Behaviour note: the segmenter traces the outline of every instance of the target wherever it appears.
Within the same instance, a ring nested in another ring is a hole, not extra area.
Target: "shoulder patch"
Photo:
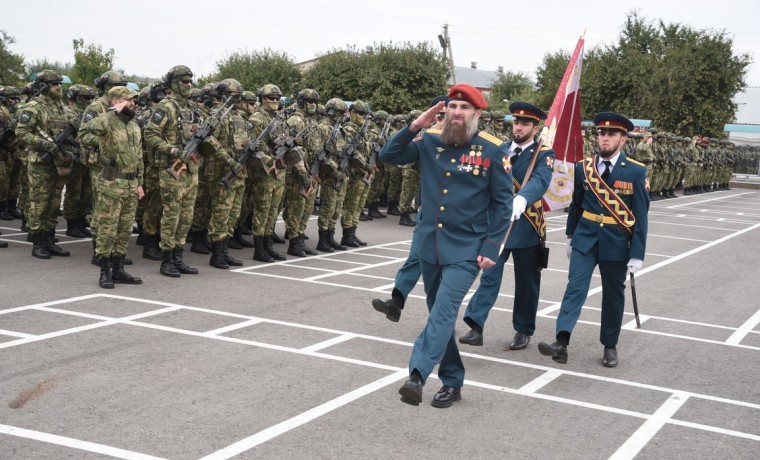
[[[96,112],[91,110],[91,111],[86,112],[83,118],[83,122],[86,123],[90,122],[91,120],[97,116],[97,114]]]
[[[627,161],[634,164],[647,168],[645,167],[647,166],[629,157],[626,157]]]
[[[488,133],[484,131],[479,131],[478,133],[478,137],[480,137],[488,141],[497,146],[503,145],[503,141],[497,137]]]
[[[165,116],[165,112],[161,109],[156,109],[153,113],[151,117],[152,122],[156,124],[159,124],[163,120]]]
[[[19,122],[23,123],[27,123],[31,120],[32,116],[31,112],[27,110],[23,110],[19,118]]]

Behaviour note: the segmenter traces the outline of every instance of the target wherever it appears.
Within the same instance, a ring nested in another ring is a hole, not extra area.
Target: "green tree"
[[[317,62],[304,74],[304,86],[316,89],[325,101],[334,96],[349,101],[360,99],[370,103],[374,111],[381,109],[394,113],[405,113],[411,110],[427,108],[433,98],[446,92],[449,73],[446,63],[440,52],[429,43],[407,44],[386,43],[375,44],[371,52],[359,51],[355,48],[336,50],[320,56]]]
[[[63,63],[56,61],[52,62],[45,59],[37,59],[37,60],[25,63],[26,74],[28,78],[32,75],[44,70],[48,69],[57,71],[63,75],[70,75],[72,66],[70,63]]]
[[[14,53],[8,49],[9,45],[15,43],[15,38],[7,34],[4,30],[0,30],[0,81],[5,85],[19,85],[24,79],[24,60],[23,56]]]
[[[217,72],[199,79],[202,84],[219,81],[225,78],[233,78],[239,81],[246,90],[255,92],[259,88],[266,84],[275,84],[282,90],[284,95],[294,95],[300,88],[301,72],[291,57],[285,53],[268,49],[253,51],[237,50],[216,62]]]
[[[112,69],[115,52],[112,48],[104,52],[101,46],[93,43],[86,44],[82,38],[73,40],[74,56],[74,64],[71,69],[70,76],[73,83],[92,85],[95,79],[105,72]]]
[[[488,98],[489,106],[489,110],[499,110],[507,112],[510,103],[516,101],[535,103],[537,94],[535,91],[534,84],[528,75],[522,72],[514,72],[508,71],[504,73],[500,73],[498,77],[494,82],[491,88],[491,92]]]

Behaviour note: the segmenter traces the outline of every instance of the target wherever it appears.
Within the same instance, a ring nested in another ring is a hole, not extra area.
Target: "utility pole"
[[[448,65],[451,75],[452,84],[455,85],[457,84],[455,71],[454,66],[453,54],[451,44],[450,37],[448,33],[448,24],[446,23],[443,27],[443,35],[438,35],[439,41],[442,47],[443,51],[444,58],[448,60]]]

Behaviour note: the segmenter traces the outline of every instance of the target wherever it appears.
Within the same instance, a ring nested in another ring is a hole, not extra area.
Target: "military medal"
[[[483,160],[482,168],[483,166],[482,175],[484,177],[488,176],[487,175],[488,170],[490,167],[490,159],[487,158]]]
[[[457,167],[457,168],[459,171],[463,171],[465,168],[468,162],[468,158],[469,158],[467,154],[462,154],[459,161],[460,161],[460,163]]]
[[[478,150],[475,155],[474,161],[474,166],[473,175],[479,175],[480,173],[480,169],[479,169],[482,164],[483,159],[482,156],[482,151],[483,147],[482,146],[478,146]]]

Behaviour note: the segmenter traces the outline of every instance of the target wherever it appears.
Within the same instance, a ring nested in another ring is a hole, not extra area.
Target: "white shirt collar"
[[[599,154],[598,157],[597,168],[601,167],[603,163],[601,162],[606,161],[610,161],[611,163],[611,168],[614,168],[620,156],[620,151],[618,151],[618,153],[607,159],[602,158]]]
[[[515,153],[515,149],[519,147],[522,148],[521,153],[528,149],[534,142],[532,139],[523,145],[519,145],[515,142],[513,140],[511,147],[510,152],[513,156]]]

